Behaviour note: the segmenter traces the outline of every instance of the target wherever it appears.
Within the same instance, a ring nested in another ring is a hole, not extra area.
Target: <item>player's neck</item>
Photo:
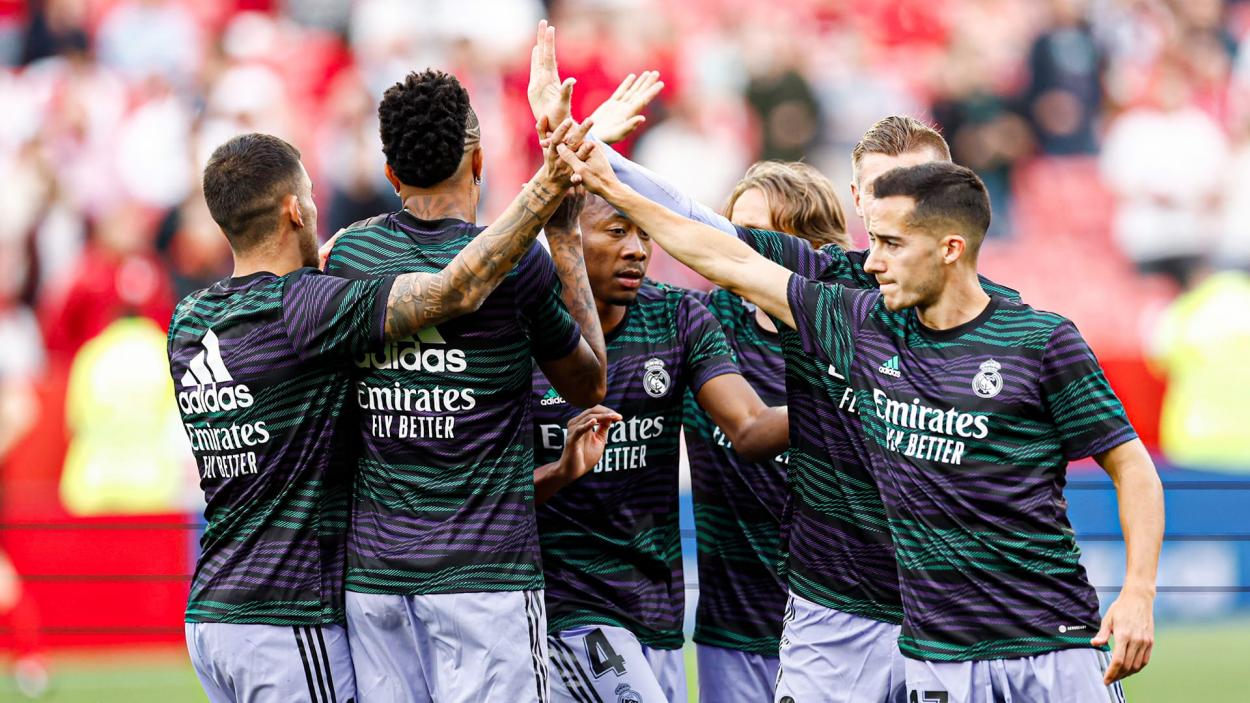
[[[915,306],[919,321],[928,328],[934,330],[947,330],[971,321],[983,312],[991,300],[982,288],[975,271],[965,272],[947,281],[943,289],[931,304]]]
[[[239,278],[260,272],[272,273],[278,276],[283,276],[307,265],[302,256],[298,246],[276,246],[272,244],[263,244],[250,251],[242,253],[234,252],[234,266],[232,277]]]
[[[609,303],[596,298],[595,302],[600,321],[603,334],[608,335],[618,327],[624,319],[628,310],[628,306]]]
[[[476,200],[471,188],[454,178],[430,188],[418,188],[405,185],[400,188],[400,196],[405,210],[418,219],[430,221],[444,219],[456,219],[471,223],[476,223]]]

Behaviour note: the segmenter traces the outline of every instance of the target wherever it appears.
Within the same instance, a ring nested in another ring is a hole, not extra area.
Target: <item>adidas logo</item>
[[[402,369],[408,371],[421,371],[437,373],[446,372],[463,372],[468,368],[464,350],[440,348],[448,343],[435,326],[422,328],[412,337],[387,344],[381,352],[368,353],[356,358],[355,363],[359,368],[386,369]]]
[[[892,377],[897,378],[901,377],[901,373],[899,369],[900,363],[898,355],[895,355],[878,367],[879,372]]]
[[[561,404],[565,404],[566,402],[558,393],[554,388],[549,388],[543,397],[539,402],[540,405],[545,406],[549,406]]]
[[[182,387],[190,390],[180,391],[177,395],[178,405],[184,414],[230,410],[249,407],[253,404],[253,398],[248,386],[243,384],[233,385],[218,388],[218,384],[233,383],[233,378],[225,366],[221,356],[219,339],[210,328],[201,341],[203,349],[193,357],[180,381]]]

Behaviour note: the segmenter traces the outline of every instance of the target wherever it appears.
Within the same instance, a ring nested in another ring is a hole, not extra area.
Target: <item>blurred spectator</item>
[[[159,262],[151,252],[155,224],[150,213],[134,205],[123,205],[106,214],[94,229],[95,235],[71,274],[64,280],[53,284],[59,291],[51,295],[42,311],[42,325],[51,357],[61,363],[68,362],[86,342],[101,333],[117,318],[138,313],[163,327],[167,325],[173,310],[171,285]]]
[[[1246,439],[1250,422],[1250,367],[1245,362],[1250,353],[1250,276],[1245,271],[1226,271],[1209,276],[1175,300],[1166,311],[1156,332],[1150,352],[1154,365],[1166,375],[1167,385],[1161,420],[1161,448],[1169,460],[1184,466],[1250,472],[1250,442]]]
[[[84,28],[86,4],[83,0],[31,0],[27,8],[27,24],[22,44],[21,63],[28,64],[41,59],[67,53],[82,53],[88,50],[88,38]]]
[[[950,146],[953,160],[976,171],[985,183],[994,211],[989,236],[1001,236],[1009,232],[1011,217],[1011,178],[1015,164],[1031,152],[1032,146],[1028,124],[1015,112],[1008,99],[994,92],[989,82],[989,73],[979,69],[979,62],[970,47],[955,47],[949,56],[941,92],[932,108],[933,116]]]
[[[185,7],[175,0],[125,0],[113,7],[103,19],[96,38],[98,55],[102,63],[120,72],[128,78],[140,80],[156,76],[178,86],[188,85],[199,66],[202,55],[201,35],[195,19]]]
[[[752,75],[746,89],[745,97],[760,125],[762,140],[759,158],[786,161],[802,160],[820,139],[822,126],[821,107],[809,82],[799,69],[800,46],[777,35],[775,51],[769,54],[758,71]]]
[[[1179,64],[1167,61],[1159,66],[1148,102],[1125,112],[1110,125],[1101,159],[1102,172],[1119,200],[1114,225],[1115,237],[1125,254],[1144,273],[1163,273],[1185,288],[1198,261],[1211,250],[1218,238],[1221,181],[1228,140],[1212,118],[1193,104],[1191,89]]]
[[[1038,36],[1029,52],[1028,61],[1029,82],[1025,94],[1027,113],[1036,133],[1038,144],[1043,153],[1054,155],[1090,154],[1095,151],[1097,118],[1102,97],[1101,76],[1101,52],[1083,14],[1085,0],[1049,0],[1052,27]]]

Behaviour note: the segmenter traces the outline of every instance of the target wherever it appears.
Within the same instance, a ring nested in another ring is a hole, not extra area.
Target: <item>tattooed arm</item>
[[[555,146],[566,141],[588,154],[594,147],[592,142],[582,142],[591,124],[589,120],[578,127],[567,119],[554,133],[544,154],[544,164],[499,218],[476,237],[439,273],[411,273],[397,277],[390,291],[386,310],[385,335],[387,340],[404,339],[422,328],[477,310],[531,246],[544,224],[558,206],[570,181],[571,171],[556,154]]]
[[[606,391],[606,373],[607,367],[606,348],[600,320],[586,271],[578,219],[585,200],[585,192],[579,189],[572,189],[546,225],[545,229],[555,270],[562,286],[562,300],[581,330],[582,341],[573,352],[561,358],[540,362],[542,372],[568,402],[579,407],[588,407],[602,401]]]

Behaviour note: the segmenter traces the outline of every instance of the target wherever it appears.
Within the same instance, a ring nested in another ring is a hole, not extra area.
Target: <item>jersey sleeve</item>
[[[833,244],[814,250],[807,241],[799,237],[779,232],[741,227],[736,227],[737,237],[762,256],[802,276],[827,282],[854,285],[852,265],[845,251]]]
[[[685,362],[690,380],[688,387],[691,393],[697,394],[706,382],[717,376],[732,373],[740,373],[723,329],[706,307],[691,296],[683,294],[677,307],[677,328],[681,336],[682,347],[685,351]]]
[[[730,235],[735,233],[733,224],[725,217],[680,191],[676,186],[659,175],[623,156],[601,141],[597,141],[596,147],[605,153],[618,179],[644,197],[684,217],[706,224]]]
[[[879,297],[879,292],[852,289],[837,283],[831,284],[815,281],[794,273],[789,280],[787,295],[799,340],[804,351],[829,364],[845,377],[853,359],[855,334],[872,303]]]
[[[288,338],[297,354],[305,360],[323,356],[348,357],[381,346],[384,341],[387,302],[395,277],[389,276],[364,280],[353,280],[327,275],[311,269],[288,279],[283,296],[283,315]]]
[[[1073,460],[1102,453],[1137,437],[1121,403],[1110,386],[1094,354],[1072,322],[1065,320],[1052,333],[1045,350],[1040,377],[1043,400],[1057,430],[1066,458]]]
[[[563,286],[556,273],[553,261],[540,244],[534,244],[518,264],[515,276],[518,287],[518,299],[521,317],[530,335],[532,357],[539,362],[561,358],[573,352],[579,344],[581,333],[580,327],[564,304],[562,296]]]

